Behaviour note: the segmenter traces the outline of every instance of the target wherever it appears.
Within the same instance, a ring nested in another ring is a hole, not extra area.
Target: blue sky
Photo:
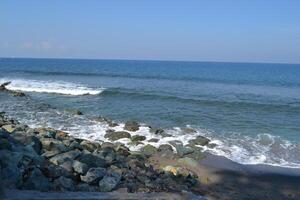
[[[0,0],[0,57],[41,57],[74,58],[123,59],[172,60],[225,61],[252,62],[277,62],[300,63],[300,1],[284,0],[278,1],[264,0],[238,1],[222,0],[169,1],[153,0],[149,1],[137,0],[90,1],[82,0],[21,1],[9,0]]]

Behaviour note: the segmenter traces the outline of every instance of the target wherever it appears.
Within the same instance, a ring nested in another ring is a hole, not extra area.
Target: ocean
[[[216,146],[202,149],[216,155],[224,156],[236,162],[243,164],[263,164],[295,168],[300,168],[300,64],[225,63],[217,62],[134,61],[128,60],[91,60],[69,59],[32,59],[0,58],[0,83],[11,81],[8,89],[24,91],[29,97],[12,97],[5,93],[0,93],[0,111],[5,111],[10,116],[33,127],[48,126],[66,131],[75,136],[97,141],[104,140],[105,124],[92,120],[97,116],[105,116],[121,124],[129,120],[134,120],[144,125],[137,133],[146,135],[148,139],[155,136],[149,132],[148,126],[163,128],[173,136],[162,139],[153,145],[167,143],[172,140],[181,140],[184,144],[198,135],[209,137]],[[85,114],[79,116],[69,111],[76,109],[81,111]],[[196,133],[186,133],[186,127],[193,128]],[[134,149],[140,147],[129,147]]]

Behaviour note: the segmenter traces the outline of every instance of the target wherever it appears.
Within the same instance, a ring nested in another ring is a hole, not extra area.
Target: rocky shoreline
[[[65,191],[108,192],[120,189],[124,189],[128,192],[179,192],[186,191],[193,192],[193,188],[199,187],[199,181],[196,174],[187,168],[170,165],[155,167],[151,164],[151,157],[155,155],[182,158],[186,155],[192,155],[196,153],[191,148],[179,144],[176,145],[177,153],[173,152],[171,145],[162,145],[158,148],[148,145],[144,146],[141,152],[136,152],[130,151],[127,147],[120,143],[113,141],[123,137],[131,137],[128,132],[108,132],[106,136],[112,140],[112,143],[106,142],[101,143],[71,137],[68,133],[48,128],[37,128],[33,129],[14,120],[9,118],[2,112],[0,115],[0,149],[1,179],[2,185],[6,188],[15,188],[23,190],[54,191]],[[131,122],[126,124],[125,129],[133,130],[137,129],[138,124]],[[136,136],[132,138],[133,143],[145,139],[141,136]],[[188,152],[186,148],[191,149]]]

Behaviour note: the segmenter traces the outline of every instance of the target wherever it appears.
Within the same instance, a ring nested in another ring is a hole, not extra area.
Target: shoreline
[[[154,171],[159,171],[166,170],[171,177],[184,182],[176,182],[176,185],[180,185],[184,187],[176,191],[180,193],[184,188],[193,193],[200,199],[202,195],[206,199],[210,200],[221,199],[238,199],[255,197],[255,199],[297,199],[300,195],[298,188],[300,181],[300,175],[299,170],[282,168],[262,165],[244,165],[236,163],[224,157],[217,156],[207,153],[198,160],[185,156],[179,156],[168,150],[160,152],[149,150],[148,155],[146,155],[146,163],[153,167]],[[13,131],[9,135],[20,139],[24,142],[24,138],[27,138],[29,127],[25,134],[17,134]],[[196,185],[191,185],[187,188],[185,182],[186,178],[197,181]],[[158,190],[152,190],[156,195],[158,191],[165,192],[173,191],[170,195],[175,191],[162,188]],[[56,134],[69,138],[68,134],[61,131],[56,131]],[[60,185],[58,191],[65,192],[69,190]],[[257,192],[263,188],[266,192],[262,195]],[[9,119],[9,123],[19,124],[15,120]],[[125,149],[124,150],[133,155],[136,153]],[[3,132],[3,123],[0,130]],[[144,190],[136,191],[138,194]],[[245,192],[244,187],[249,187]],[[82,142],[86,140],[76,139]],[[37,188],[28,188],[30,189],[37,190]],[[135,160],[135,158],[131,158],[129,160]],[[24,128],[26,125],[20,125]],[[45,130],[54,130],[49,128]],[[147,154],[145,151],[141,154]],[[149,188],[145,190],[150,192]],[[94,144],[92,141],[88,143]]]

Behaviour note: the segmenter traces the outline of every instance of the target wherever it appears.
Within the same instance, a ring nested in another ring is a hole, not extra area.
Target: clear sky
[[[277,62],[300,63],[300,0],[218,0],[183,0],[179,1],[157,0],[112,0],[108,1],[100,0],[38,0],[34,1],[30,0],[23,1],[15,0],[0,0],[0,57],[42,57],[75,58],[124,59],[183,60],[216,61],[261,62]]]

